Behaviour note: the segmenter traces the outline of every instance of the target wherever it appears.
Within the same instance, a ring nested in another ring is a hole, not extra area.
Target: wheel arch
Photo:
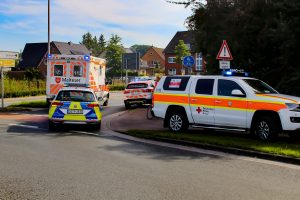
[[[282,130],[282,126],[279,114],[278,112],[269,110],[256,110],[252,118],[251,125],[251,131],[252,133],[255,124],[255,120],[259,118],[257,117],[264,116],[269,116],[275,119],[279,126],[280,130]]]
[[[169,114],[175,111],[181,112],[185,115],[186,119],[188,119],[185,108],[183,107],[185,106],[175,105],[171,105],[167,107],[166,113],[164,119],[164,127],[167,127],[167,122],[166,118],[167,119]]]

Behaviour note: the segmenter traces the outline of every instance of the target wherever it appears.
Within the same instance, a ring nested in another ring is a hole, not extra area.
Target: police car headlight
[[[285,105],[287,106],[289,110],[293,111],[300,112],[300,108],[299,104],[291,103],[286,103]]]

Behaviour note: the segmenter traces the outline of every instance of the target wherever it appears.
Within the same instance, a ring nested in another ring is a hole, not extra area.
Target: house
[[[47,70],[46,59],[48,44],[49,43],[27,43],[23,51],[21,61],[18,67],[21,70],[25,70],[32,67],[34,68],[38,68],[41,73],[43,79],[44,77],[45,79]],[[57,54],[76,55],[80,54],[81,55],[90,55],[90,52],[84,45],[80,44],[75,44],[71,42],[65,43],[67,42],[58,42],[54,41],[50,43],[50,50],[51,54]]]
[[[163,53],[165,56],[165,74],[168,75],[181,75],[189,73],[189,70],[181,64],[176,63],[176,59],[175,48],[178,44],[179,40],[183,40],[190,52],[192,57],[194,58],[195,63],[193,67],[192,68],[192,72],[196,74],[198,74],[201,72],[205,71],[205,63],[203,59],[202,58],[202,54],[197,52],[196,51],[196,35],[195,31],[180,31],[175,34],[175,35],[164,50]]]
[[[139,73],[147,76],[155,76],[155,74],[159,73],[164,72],[165,66],[165,57],[163,53],[163,51],[164,49],[151,46],[145,53],[141,58],[141,63]]]

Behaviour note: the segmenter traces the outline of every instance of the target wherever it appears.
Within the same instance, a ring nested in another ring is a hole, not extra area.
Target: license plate
[[[83,114],[83,110],[77,109],[70,109],[69,111],[68,109],[68,114]]]

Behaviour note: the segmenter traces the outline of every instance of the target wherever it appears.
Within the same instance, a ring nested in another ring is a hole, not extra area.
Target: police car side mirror
[[[104,99],[102,97],[98,97],[98,101],[102,101]]]
[[[246,97],[246,96],[242,91],[238,89],[234,89],[233,91],[232,89],[231,96],[240,97]]]

